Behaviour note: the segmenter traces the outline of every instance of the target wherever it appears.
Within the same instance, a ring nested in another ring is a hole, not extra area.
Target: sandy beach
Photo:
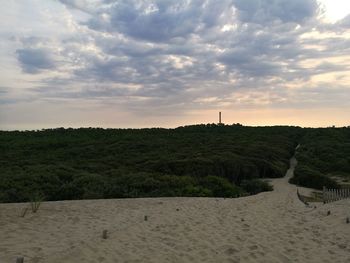
[[[284,178],[270,180],[274,187],[274,191],[247,197],[231,199],[217,198],[154,198],[44,202],[37,213],[28,212],[25,217],[20,217],[21,211],[27,204],[0,204],[0,263],[14,263],[17,256],[24,256],[24,263],[99,262],[333,262],[350,262],[350,224],[346,224],[346,217],[350,215],[350,200],[342,200],[324,205],[319,203],[307,208],[297,197],[297,187],[288,183],[296,161],[292,159],[292,167]],[[102,239],[102,230],[108,230],[108,239]]]

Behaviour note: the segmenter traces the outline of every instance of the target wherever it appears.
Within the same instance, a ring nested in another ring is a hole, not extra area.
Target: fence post
[[[323,188],[323,204],[336,201],[344,199],[350,198],[350,188],[341,188],[337,189],[333,188],[334,189],[327,189],[324,185]]]
[[[338,201],[338,191],[339,190],[335,189],[335,201]]]
[[[334,201],[333,200],[333,189],[329,189],[330,198],[329,201],[330,202]]]
[[[107,239],[108,235],[108,234],[107,230],[103,230],[102,235],[102,236],[103,239]]]

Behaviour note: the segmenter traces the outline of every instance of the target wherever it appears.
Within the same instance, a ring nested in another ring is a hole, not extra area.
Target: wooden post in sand
[[[337,200],[341,200],[341,189],[338,189],[337,192]]]
[[[339,199],[339,189],[336,189],[336,201],[340,200]]]
[[[341,199],[340,194],[340,189],[338,189],[337,192],[337,200],[340,200]]]
[[[16,263],[24,263],[24,258],[22,257],[18,257],[17,256]]]
[[[326,201],[326,188],[327,187],[323,186],[323,202],[325,205]]]
[[[107,239],[107,230],[103,230],[102,234],[102,238],[105,239]]]
[[[335,194],[336,196],[335,201],[338,201],[339,199],[339,189],[335,189]]]

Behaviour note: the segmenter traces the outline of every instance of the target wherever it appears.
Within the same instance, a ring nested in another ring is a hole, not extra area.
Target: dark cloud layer
[[[38,73],[43,70],[51,70],[55,68],[55,66],[54,62],[47,51],[44,49],[39,49],[29,48],[27,49],[19,49],[16,51],[18,59],[22,67],[23,71],[27,73],[34,74]]]
[[[233,4],[235,5],[240,21],[248,23],[256,23],[264,25],[269,24],[276,22],[289,23],[303,23],[317,15],[318,9],[318,3],[314,0],[274,0],[270,1],[262,0],[233,0]]]

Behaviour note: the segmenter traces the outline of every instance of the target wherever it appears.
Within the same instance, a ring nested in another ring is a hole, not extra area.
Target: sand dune
[[[23,218],[18,215],[26,204],[0,204],[0,263],[15,262],[16,256],[25,256],[25,263],[44,262],[54,263],[69,262],[222,262],[350,262],[350,224],[346,224],[345,218],[350,215],[350,200],[344,200],[324,205],[319,203],[316,208],[305,207],[297,198],[295,186],[288,184],[288,179],[292,174],[292,168],[284,178],[271,180],[275,190],[253,196],[233,199],[213,198],[163,198],[45,202],[36,214],[29,213]],[[103,240],[101,236],[104,229],[108,230],[108,238]],[[327,216],[328,209],[332,213]],[[292,166],[296,164],[293,158]]]

